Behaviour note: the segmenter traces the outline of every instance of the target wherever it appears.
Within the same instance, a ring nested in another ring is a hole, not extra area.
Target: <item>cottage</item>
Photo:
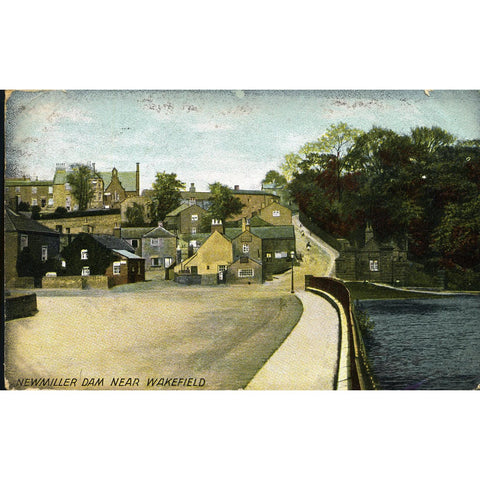
[[[212,224],[212,233],[193,256],[183,262],[175,268],[175,273],[188,272],[194,275],[202,275],[202,283],[217,283],[219,277],[223,278],[228,267],[233,261],[233,256],[232,243],[227,237],[223,235],[223,226],[220,221]]]
[[[142,236],[142,255],[146,261],[146,266],[147,270],[164,269],[171,267],[176,262],[177,238],[175,235],[159,225],[158,227],[152,229]]]
[[[38,279],[46,272],[55,268],[59,253],[60,247],[60,236],[58,232],[44,226],[38,222],[29,218],[6,207],[5,211],[4,222],[5,261],[4,265],[5,277],[6,282],[14,281],[19,277],[34,277]]]
[[[100,235],[81,233],[62,251],[62,256],[65,262],[65,274],[70,275],[80,275],[84,276],[95,275],[106,275],[109,279],[109,285],[115,285],[145,281],[145,260],[134,253],[134,248],[126,241],[111,235]]]
[[[273,201],[259,210],[256,214],[258,217],[272,225],[292,225],[292,213],[290,209],[282,205],[278,201]]]
[[[240,257],[227,268],[226,275],[226,282],[229,283],[245,284],[256,283],[263,283],[263,273],[262,266],[259,262],[247,257]]]
[[[152,231],[155,227],[115,227],[113,231],[113,235],[124,240],[132,246],[135,254],[141,257],[143,256],[143,242],[142,240],[144,235]]]
[[[235,254],[246,256],[262,264],[263,268],[263,279],[265,280],[275,274],[282,273],[291,267],[291,255],[296,249],[294,228],[292,225],[288,226],[272,226],[252,227],[248,230],[247,224],[242,228],[230,228],[226,229],[225,234],[233,242]],[[249,233],[251,236],[251,244],[247,241]]]
[[[363,247],[358,249],[351,246],[349,242],[344,239],[340,240],[341,245],[340,254],[336,261],[336,276],[348,281],[358,281],[365,280],[375,282],[403,285],[405,282],[408,269],[407,250],[394,242],[381,243],[374,238],[372,228],[368,225],[365,232],[365,243]]]
[[[207,213],[207,211],[198,205],[183,204],[168,214],[165,218],[165,228],[173,232],[178,235],[195,235],[200,232],[200,225],[203,218]]]

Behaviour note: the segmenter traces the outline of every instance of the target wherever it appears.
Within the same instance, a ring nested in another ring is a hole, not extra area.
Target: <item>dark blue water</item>
[[[373,333],[364,339],[368,354],[380,389],[390,390],[411,389],[434,390],[472,390],[480,383],[480,296],[453,296],[432,299],[386,300],[372,300],[359,302],[360,307],[367,312],[375,323]]]

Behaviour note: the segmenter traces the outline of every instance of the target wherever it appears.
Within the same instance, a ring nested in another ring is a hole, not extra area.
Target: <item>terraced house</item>
[[[17,205],[21,202],[27,203],[31,206],[38,206],[42,209],[54,211],[54,189],[53,182],[48,180],[32,180],[26,176],[21,178],[13,178],[5,179],[5,203],[15,210]]]

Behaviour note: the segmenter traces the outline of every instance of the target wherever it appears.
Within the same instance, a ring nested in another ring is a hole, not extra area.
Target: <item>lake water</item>
[[[385,300],[360,301],[359,306],[368,313],[375,324],[374,330],[370,337],[364,339],[369,357],[380,389],[391,390],[411,389],[434,390],[473,390],[480,382],[480,296],[446,296],[433,299]]]

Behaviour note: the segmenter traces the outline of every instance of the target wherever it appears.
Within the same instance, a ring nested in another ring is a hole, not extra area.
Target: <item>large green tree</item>
[[[264,179],[262,180],[262,184],[274,184],[277,186],[284,186],[288,183],[286,177],[279,172],[275,170],[269,170],[266,174]]]
[[[143,205],[136,203],[138,202],[133,202],[133,204],[127,207],[126,212],[128,226],[133,227],[140,227],[145,225],[144,213],[144,209]]]
[[[163,221],[168,213],[180,206],[181,202],[181,192],[185,187],[185,183],[177,179],[176,173],[168,173],[164,172],[157,172],[155,181],[152,186],[153,190],[150,203],[150,210],[151,218],[155,221]]]
[[[208,209],[208,216],[210,220],[213,219],[220,220],[224,223],[230,217],[241,213],[244,205],[239,198],[235,197],[232,190],[228,186],[224,185],[219,182],[217,182],[208,185],[211,193],[209,200],[211,203]]]
[[[92,170],[87,165],[80,165],[72,172],[68,174],[66,180],[70,184],[72,193],[78,203],[79,210],[86,210],[90,201],[91,201],[94,195],[94,192],[91,181],[93,174]]]
[[[304,171],[311,169],[319,171],[328,170],[334,170],[336,174],[334,179],[337,193],[337,198],[341,200],[342,192],[342,187],[341,176],[347,173],[351,173],[358,170],[358,166],[348,154],[354,145],[356,140],[364,131],[349,126],[342,122],[337,124],[333,124],[327,129],[323,135],[316,140],[305,144],[298,153],[290,153],[285,156],[285,160],[281,167],[282,172],[288,179],[292,179],[298,171]]]

